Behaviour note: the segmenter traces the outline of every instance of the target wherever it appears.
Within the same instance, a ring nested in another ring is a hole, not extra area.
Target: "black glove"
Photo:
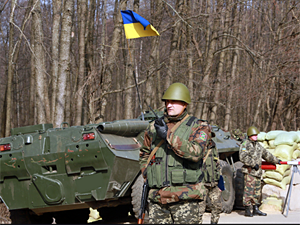
[[[281,164],[281,160],[279,158],[278,163],[280,166]]]
[[[257,171],[259,169],[259,165],[257,163],[253,168]]]
[[[156,119],[154,125],[158,136],[163,139],[165,140],[167,136],[168,127],[167,126],[163,118],[164,117],[159,117],[161,118]]]

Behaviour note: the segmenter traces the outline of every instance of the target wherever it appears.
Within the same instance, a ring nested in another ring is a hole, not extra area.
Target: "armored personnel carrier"
[[[145,121],[140,117],[136,119],[124,120],[79,126],[70,126],[66,123],[62,123],[60,128],[53,128],[53,124],[41,124],[16,128],[11,129],[11,137],[0,138],[0,198],[9,210],[12,223],[51,223],[54,217],[57,223],[86,223],[89,213],[89,208],[98,209],[102,218],[107,219],[117,216],[126,216],[130,210],[137,216],[139,211],[143,180],[140,174],[139,165],[139,149],[142,145],[144,132],[149,122],[156,118],[152,112],[148,112],[144,115]],[[230,133],[215,126],[213,128],[216,135],[214,138],[220,153],[222,169],[226,190],[222,193],[224,212],[231,212],[235,200],[233,173],[232,167],[225,160],[234,155],[238,150],[238,142],[230,137]],[[161,116],[162,112],[156,112]]]

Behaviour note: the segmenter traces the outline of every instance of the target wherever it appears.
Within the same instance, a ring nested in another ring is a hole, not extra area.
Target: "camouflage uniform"
[[[186,218],[177,218],[177,216],[182,217],[180,213],[176,214],[175,212],[182,204],[193,209],[196,202],[203,201],[205,194],[205,188],[202,182],[203,176],[201,168],[202,166],[202,159],[207,149],[207,145],[211,138],[211,128],[207,123],[194,117],[189,116],[175,131],[171,132],[172,127],[183,119],[187,114],[186,109],[180,116],[174,117],[168,117],[165,111],[164,120],[168,127],[167,137],[163,144],[160,146],[146,169],[147,160],[152,150],[157,146],[161,139],[156,133],[154,122],[150,123],[145,132],[143,145],[140,150],[140,163],[143,174],[148,179],[149,187],[149,199],[152,203],[149,205],[150,217],[150,222],[157,223],[156,217],[160,218],[166,222],[174,223],[178,223],[182,220],[189,221],[184,223],[199,223],[199,209],[193,210],[187,214]]]
[[[231,134],[233,138],[239,141],[241,141],[245,139],[245,134],[239,129],[235,129],[231,131]]]
[[[206,187],[206,192],[207,194],[202,202],[199,203],[200,213],[200,222],[198,223],[202,224],[203,222],[202,217],[205,211],[206,207],[206,199],[208,196],[211,200],[212,207],[211,210],[211,223],[218,223],[222,209],[221,195],[221,191],[217,185],[217,183],[216,182],[216,186],[212,187],[208,186],[204,186]]]
[[[199,215],[199,210],[198,201],[190,201],[184,200],[186,201],[181,201],[176,203],[164,204],[158,203],[154,203],[150,201],[149,206],[149,219],[150,217],[149,223],[152,224],[173,224],[171,223],[178,224],[198,224],[200,219],[196,216]]]
[[[256,141],[247,140],[242,143],[239,151],[239,155],[240,161],[245,164],[242,168],[242,172],[244,173],[244,181],[245,189],[244,187],[243,205],[246,206],[261,204],[259,202],[259,198],[261,194],[261,181],[262,169],[261,171],[262,158],[267,161],[275,164],[278,163],[278,159],[274,156],[268,151],[260,144]],[[258,171],[253,168],[257,163],[259,167]]]
[[[200,222],[198,223],[202,224],[203,222],[202,217],[205,211],[206,207],[206,198],[209,197],[211,201],[211,223],[213,223],[217,224],[219,220],[222,211],[221,192],[220,188],[218,186],[218,181],[220,177],[221,171],[221,167],[219,163],[218,152],[214,142],[212,140],[208,147],[212,150],[211,151],[205,160],[203,167],[204,172],[205,174],[204,179],[206,191],[207,194],[202,202],[199,203],[200,213]]]

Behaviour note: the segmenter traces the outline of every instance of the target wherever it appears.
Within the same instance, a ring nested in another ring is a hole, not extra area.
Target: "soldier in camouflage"
[[[245,139],[245,134],[239,129],[235,129],[231,131],[231,134],[233,138],[239,141],[244,141]]]
[[[205,196],[204,201],[199,202],[200,210],[200,225],[203,222],[202,217],[205,211],[206,207],[206,198],[209,197],[211,201],[211,224],[217,224],[219,220],[222,211],[221,192],[220,188],[218,186],[218,182],[220,178],[221,171],[221,167],[219,161],[219,156],[217,148],[213,140],[212,139],[208,146],[208,151],[203,161],[204,184],[205,186],[207,195]],[[214,137],[214,133],[212,131],[212,137]]]
[[[259,132],[257,128],[251,125],[247,131],[248,139],[242,143],[240,147],[239,154],[240,161],[244,163],[242,170],[244,174],[244,187],[243,204],[245,207],[245,216],[252,217],[253,215],[266,216],[267,214],[260,211],[258,208],[260,204],[259,200],[261,193],[261,178],[262,172],[261,168],[262,158],[267,161],[276,164],[276,163],[280,164],[280,160],[274,156],[261,145],[257,141],[257,136]],[[253,204],[253,214],[250,208]]]
[[[153,224],[170,223],[199,224],[199,202],[203,201],[206,191],[202,181],[204,175],[201,170],[203,158],[207,150],[207,146],[211,139],[211,129],[207,122],[200,120],[195,117],[188,115],[186,108],[191,101],[189,92],[186,86],[181,83],[174,83],[167,89],[162,98],[165,103],[165,111],[164,116],[150,123],[145,132],[143,145],[140,150],[140,163],[143,176],[148,179],[149,189],[149,222]]]

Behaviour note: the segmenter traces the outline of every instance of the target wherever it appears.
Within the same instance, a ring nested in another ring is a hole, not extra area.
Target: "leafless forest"
[[[190,113],[228,130],[239,128],[245,132],[249,125],[254,125],[263,131],[279,129],[288,130],[298,130],[300,125],[300,0],[294,0],[103,0],[0,0],[0,114],[1,136],[10,136],[10,128],[43,123],[53,123],[54,127],[60,127],[65,120],[71,126],[137,117],[150,106],[155,109],[163,109],[164,106],[160,99],[165,89],[173,82],[181,82],[187,85],[191,91],[192,103],[188,108]],[[132,9],[150,22],[161,36],[126,40],[120,10]]]

